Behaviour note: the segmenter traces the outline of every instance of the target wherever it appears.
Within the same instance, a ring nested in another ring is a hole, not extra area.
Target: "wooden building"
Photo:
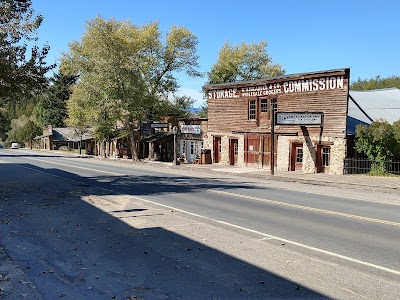
[[[204,148],[212,150],[213,163],[262,168],[269,168],[273,165],[273,170],[290,171],[301,170],[306,173],[324,172],[336,174],[343,174],[343,160],[346,156],[346,132],[350,70],[346,68],[308,73],[288,75],[259,80],[211,85],[204,86],[208,101],[208,131],[204,141]]]
[[[177,143],[178,143],[178,157],[182,162],[187,163],[194,163],[200,159],[203,148],[203,139],[206,135],[207,129],[207,118],[179,118],[178,121],[178,125],[179,131]]]

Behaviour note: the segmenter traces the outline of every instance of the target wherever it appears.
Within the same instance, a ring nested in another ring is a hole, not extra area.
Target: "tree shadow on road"
[[[106,177],[88,179],[64,171],[43,169],[30,165],[1,164],[4,172],[0,176],[0,242],[13,262],[18,264],[23,273],[20,278],[10,278],[15,287],[6,286],[5,299],[21,295],[18,286],[25,286],[28,299],[227,299],[323,299],[327,297],[278,275],[221,251],[214,245],[199,241],[160,225],[160,220],[174,219],[174,212],[167,209],[146,207],[144,203],[131,201],[125,202],[114,201],[118,196],[104,189],[104,181],[108,182],[107,186],[137,195],[170,193],[171,185],[176,193],[220,187],[222,183],[202,179],[194,182],[184,177],[177,176],[165,178],[151,176],[114,178]],[[176,218],[191,220],[187,215]],[[173,180],[173,185],[168,181]]]

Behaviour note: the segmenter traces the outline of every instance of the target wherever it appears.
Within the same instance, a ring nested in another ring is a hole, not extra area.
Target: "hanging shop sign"
[[[151,126],[151,128],[168,128],[169,126],[169,124],[167,123],[152,123]]]
[[[232,88],[212,90],[207,92],[208,99],[227,99],[243,97],[252,97],[295,93],[341,89],[345,88],[344,81],[344,76],[332,76],[330,77],[317,78],[309,79],[295,80],[278,83],[244,87],[240,88]]]
[[[323,119],[323,113],[313,113],[303,112],[299,113],[287,112],[277,112],[276,115],[276,125],[322,125]]]
[[[201,134],[201,126],[199,125],[181,125],[181,133],[197,134]]]

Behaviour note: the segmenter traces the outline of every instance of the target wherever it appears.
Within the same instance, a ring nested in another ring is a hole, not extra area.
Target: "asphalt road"
[[[370,192],[365,194],[355,190],[301,185],[294,183],[283,183],[215,174],[200,174],[176,168],[163,168],[148,164],[128,164],[23,150],[0,150],[0,185],[1,189],[0,210],[0,241],[8,267],[7,271],[0,269],[0,286],[4,285],[4,296],[24,295],[33,299],[224,299],[330,298],[351,299],[397,299],[400,292],[400,203],[387,198],[396,196]]]

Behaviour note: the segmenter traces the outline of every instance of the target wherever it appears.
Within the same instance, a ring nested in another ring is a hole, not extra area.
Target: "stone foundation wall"
[[[220,159],[219,164],[224,165],[230,165],[230,158],[229,143],[231,139],[238,139],[238,153],[237,166],[241,167],[245,166],[244,159],[244,139],[243,135],[228,134],[224,133],[214,132],[216,133],[208,133],[206,137],[204,137],[204,149],[211,149],[213,162],[214,163],[213,137],[216,136],[221,137],[221,148]]]
[[[303,141],[303,162],[302,171],[305,173],[316,173],[317,169],[316,165],[317,159],[317,145],[319,141],[323,144],[330,145],[331,149],[329,171],[326,173],[333,174],[343,174],[343,161],[345,157],[346,140],[342,138],[334,138],[322,137],[320,141],[320,136],[301,137],[295,138],[292,136],[278,136],[277,149],[277,171],[290,171],[290,144],[295,140],[300,142]],[[244,167],[247,165],[244,161],[244,136],[240,135],[221,133],[216,132],[214,133],[208,133],[204,140],[204,149],[212,149],[212,157],[214,160],[213,137],[217,136],[221,137],[221,151],[219,164],[224,165],[230,165],[230,160],[229,143],[230,139],[238,139],[238,157],[237,166]]]
[[[346,140],[342,138],[331,138],[323,137],[321,139],[321,143],[330,145],[331,149],[330,164],[328,174],[343,174],[343,163],[345,156],[346,144]],[[317,157],[317,151],[316,146],[319,142],[319,136],[313,136],[303,139],[303,162],[302,171],[305,173],[316,173],[317,171],[316,165]],[[282,171],[290,171],[290,147],[291,141],[297,140],[301,142],[302,138],[294,139],[293,137],[285,136],[278,136],[277,157],[277,170]]]

